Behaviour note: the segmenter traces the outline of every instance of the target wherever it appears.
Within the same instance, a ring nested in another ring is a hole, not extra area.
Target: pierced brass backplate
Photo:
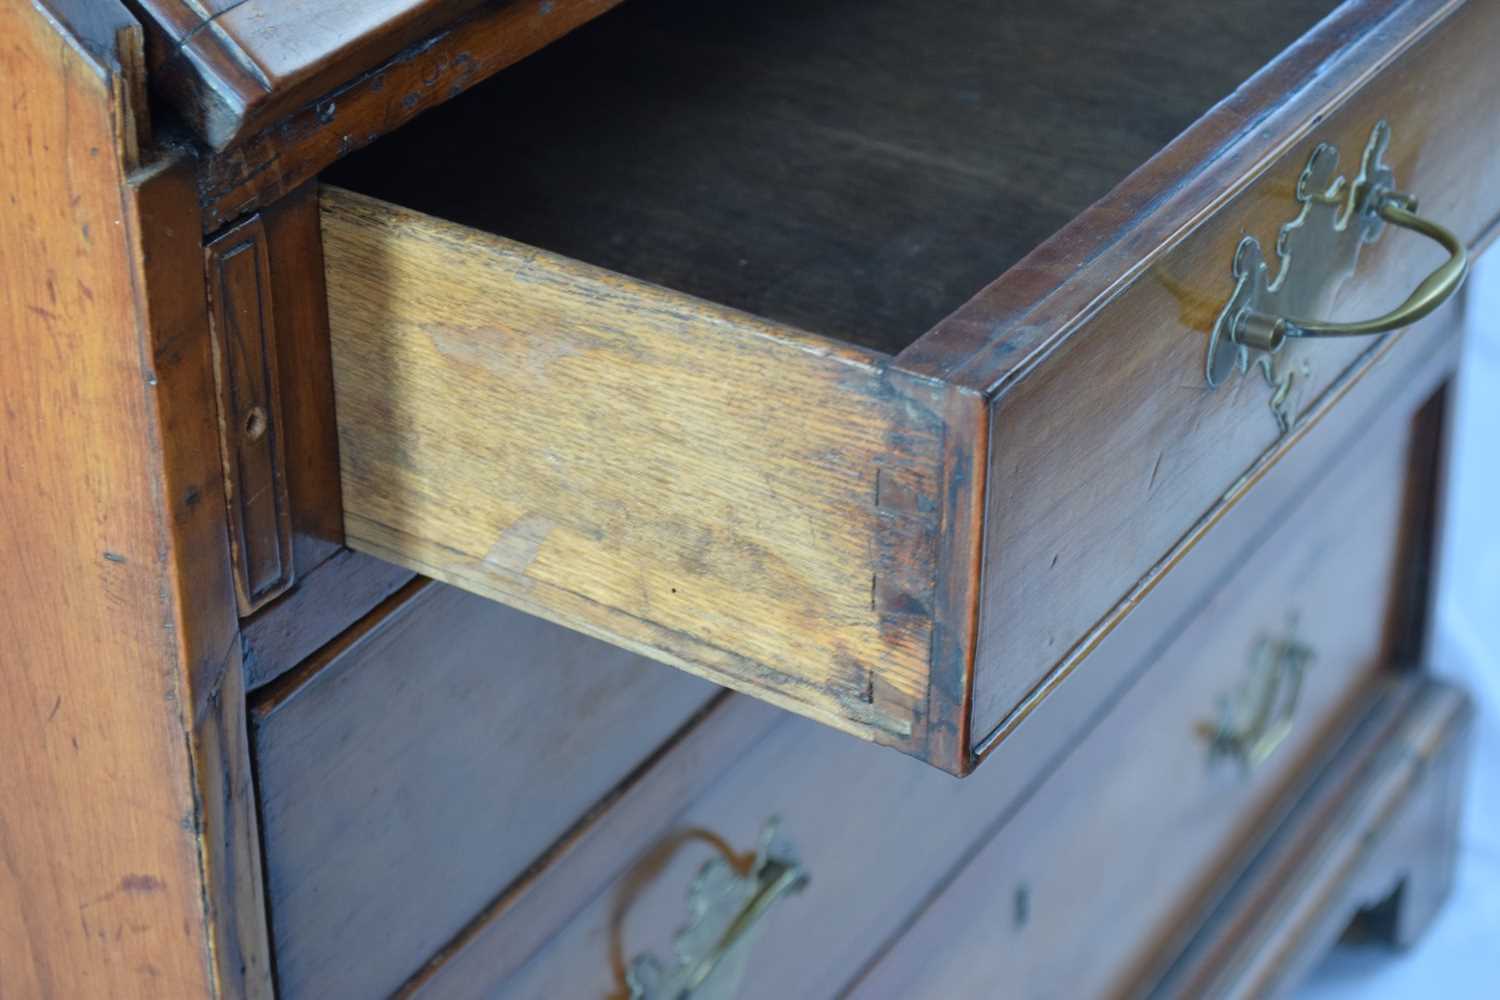
[[[715,857],[704,866],[688,890],[689,921],[678,933],[674,943],[675,961],[669,967],[651,954],[638,956],[631,964],[627,978],[631,1000],[730,1000],[738,994],[763,916],[782,897],[802,891],[809,880],[791,845],[780,835],[778,821],[767,822],[749,872],[738,869],[729,857]]]
[[[1272,388],[1270,406],[1282,432],[1289,431],[1297,416],[1298,382],[1311,375],[1307,360],[1284,349],[1297,338],[1373,335],[1404,327],[1428,315],[1456,291],[1468,270],[1464,245],[1448,230],[1416,215],[1416,199],[1396,191],[1394,174],[1383,158],[1391,137],[1390,126],[1382,120],[1373,127],[1358,173],[1352,181],[1338,172],[1338,148],[1324,142],[1315,148],[1297,181],[1295,198],[1300,210],[1279,232],[1275,250],[1278,262],[1274,275],[1258,241],[1249,235],[1240,241],[1231,266],[1236,288],[1213,325],[1207,354],[1205,375],[1209,385],[1216,388],[1236,372],[1247,374],[1253,361]],[[1370,320],[1347,322],[1323,321],[1340,286],[1354,273],[1362,246],[1379,238],[1387,222],[1425,236],[1443,245],[1450,257],[1392,311]]]
[[[1237,761],[1244,770],[1249,771],[1268,759],[1290,734],[1306,671],[1314,659],[1314,652],[1306,645],[1288,636],[1280,638],[1261,638],[1252,649],[1248,675],[1236,689],[1220,698],[1216,721],[1199,723],[1199,731],[1208,743],[1210,760],[1229,759]]]

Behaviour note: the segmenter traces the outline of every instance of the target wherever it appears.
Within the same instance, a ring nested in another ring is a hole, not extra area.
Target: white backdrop
[[[1462,683],[1478,701],[1479,715],[1456,885],[1453,897],[1423,940],[1407,953],[1396,954],[1373,947],[1340,948],[1322,965],[1304,991],[1303,1000],[1406,1000],[1492,1000],[1500,996],[1500,251],[1481,258],[1468,286],[1470,327],[1456,405],[1453,482],[1449,493],[1439,601],[1437,671]]]

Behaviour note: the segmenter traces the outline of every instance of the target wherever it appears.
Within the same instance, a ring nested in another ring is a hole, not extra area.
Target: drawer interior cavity
[[[1178,0],[1146,5],[1118,0],[966,0],[760,0],[754,3],[704,3],[699,0],[628,0],[620,7],[345,161],[324,175],[332,183],[787,324],[892,354],[902,350],[1108,191],[1336,6],[1333,0]]]

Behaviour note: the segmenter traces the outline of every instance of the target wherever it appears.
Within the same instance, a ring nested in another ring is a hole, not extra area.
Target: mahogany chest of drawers
[[[1458,362],[1466,268],[1500,221],[1499,7],[1480,0],[1232,0],[1225,2],[810,0],[707,4],[685,0],[6,0],[0,15],[3,360],[5,573],[0,576],[0,997],[499,997],[548,998],[1263,996],[1285,990],[1351,926],[1409,944],[1440,905],[1449,883],[1470,709],[1464,695],[1425,675],[1449,392]]]

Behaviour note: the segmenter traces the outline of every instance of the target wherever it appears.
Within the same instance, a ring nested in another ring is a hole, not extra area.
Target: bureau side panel
[[[169,525],[164,511],[152,353],[142,323],[139,258],[126,184],[137,154],[129,80],[141,61],[139,31],[116,3],[0,4],[0,75],[8,95],[0,105],[0,188],[6,200],[0,219],[5,265],[0,287],[0,553],[0,898],[0,996],[118,999],[216,995],[206,891],[200,866],[199,817],[190,758],[191,686],[178,658]]]

